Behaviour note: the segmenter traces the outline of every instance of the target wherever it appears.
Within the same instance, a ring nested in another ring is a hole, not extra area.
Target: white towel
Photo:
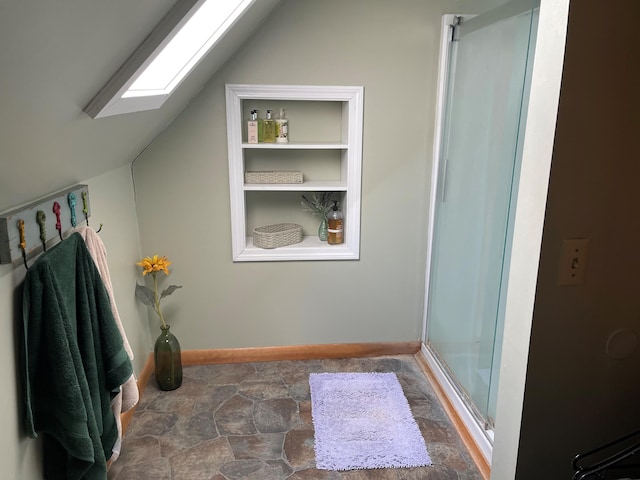
[[[121,321],[115,300],[107,262],[107,256],[106,249],[100,237],[91,227],[86,226],[76,227],[74,231],[80,233],[97,267],[108,294],[111,304],[113,316],[122,337],[123,345],[131,361],[133,361],[134,356]],[[122,427],[120,415],[134,407],[139,402],[139,392],[135,375],[134,373],[121,387],[120,391],[113,400],[111,405],[115,416],[118,428],[119,436],[113,448],[113,454],[110,460],[112,462],[118,458],[120,452],[122,437]]]

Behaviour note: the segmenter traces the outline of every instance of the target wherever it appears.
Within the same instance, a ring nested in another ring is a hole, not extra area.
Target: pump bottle
[[[266,117],[263,121],[263,143],[275,143],[275,122],[272,116],[272,110],[267,110]]]
[[[275,139],[276,143],[288,143],[288,120],[285,115],[285,109],[280,107],[280,112],[278,117],[275,121]]]
[[[252,111],[256,113],[255,114],[257,123],[257,133],[258,143],[262,143],[263,141],[263,119],[261,119],[259,113],[259,109],[258,111],[257,109]]]
[[[247,138],[247,142],[250,144],[258,144],[258,131],[257,110],[252,110],[250,114],[250,117],[248,121]]]
[[[342,212],[338,209],[337,201],[334,202],[333,210],[327,215],[328,223],[328,235],[327,240],[328,244],[333,245],[341,244],[344,242],[343,231],[343,216]]]

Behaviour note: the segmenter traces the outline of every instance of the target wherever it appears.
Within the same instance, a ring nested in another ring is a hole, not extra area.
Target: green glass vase
[[[328,235],[328,229],[327,218],[323,216],[318,231],[318,236],[321,241],[327,241]]]
[[[154,348],[155,372],[156,381],[160,389],[166,391],[174,390],[181,386],[183,376],[181,358],[181,350],[180,345],[177,339],[170,331],[170,325],[165,326],[161,326],[161,333],[156,340]]]

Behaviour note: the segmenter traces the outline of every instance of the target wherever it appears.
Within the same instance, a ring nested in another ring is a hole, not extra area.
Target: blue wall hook
[[[68,195],[68,202],[71,212],[71,217],[70,219],[72,227],[76,228],[77,222],[75,208],[77,204],[77,201],[76,196],[74,192],[70,192]]]

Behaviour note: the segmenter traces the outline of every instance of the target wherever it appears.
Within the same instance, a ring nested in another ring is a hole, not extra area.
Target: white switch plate
[[[558,274],[557,285],[578,285],[584,282],[586,272],[587,264],[589,240],[581,238],[575,239],[565,239],[562,244]]]

